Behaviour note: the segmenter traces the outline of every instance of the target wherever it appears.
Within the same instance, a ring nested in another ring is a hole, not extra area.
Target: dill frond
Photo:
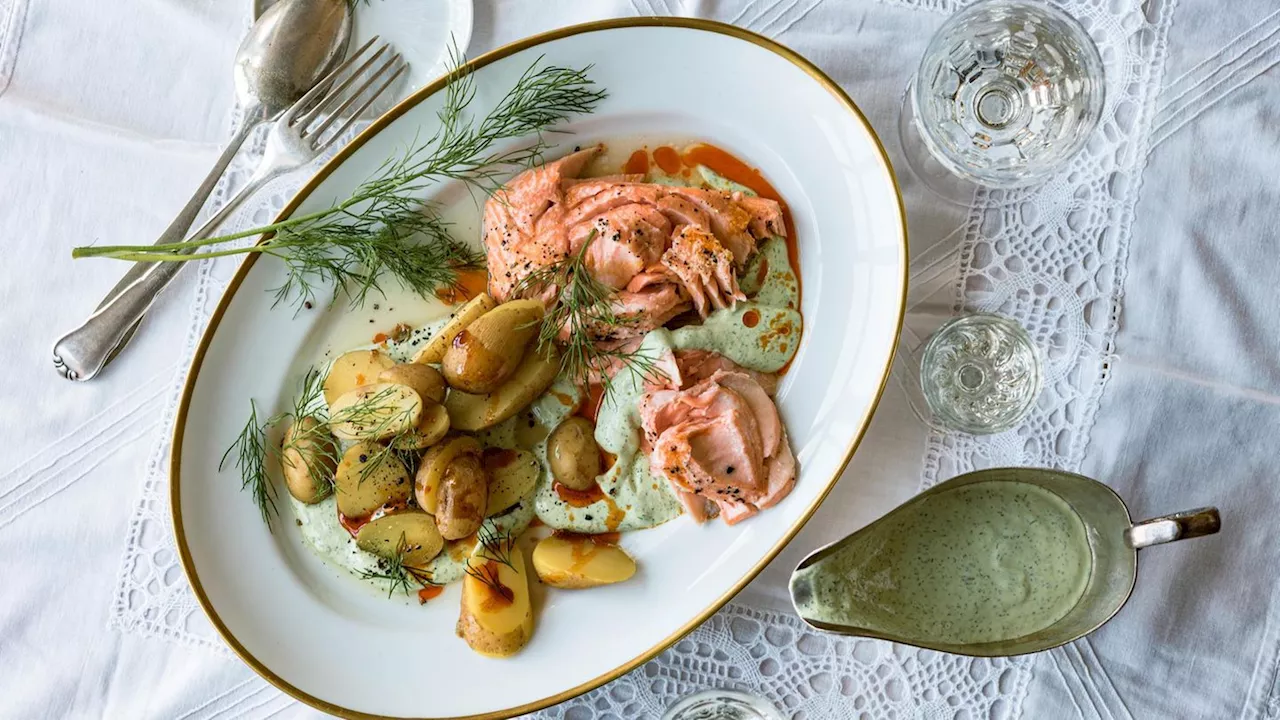
[[[423,142],[414,141],[402,155],[389,159],[347,199],[330,207],[260,227],[217,237],[151,246],[91,246],[74,248],[73,257],[105,257],[133,261],[180,262],[255,252],[283,259],[289,275],[275,291],[275,302],[291,301],[300,306],[315,299],[322,285],[346,292],[353,306],[360,306],[371,293],[382,293],[381,278],[389,274],[423,297],[457,282],[457,271],[481,265],[480,254],[452,238],[436,207],[421,200],[427,190],[443,181],[458,181],[487,193],[498,189],[505,177],[539,162],[548,145],[542,135],[573,116],[592,112],[605,95],[586,75],[590,67],[576,69],[544,64],[542,57],[531,64],[489,113],[474,120],[468,110],[477,93],[472,74],[458,66],[462,58],[456,53],[435,132]],[[261,234],[266,239],[251,247],[214,249],[215,245]]]

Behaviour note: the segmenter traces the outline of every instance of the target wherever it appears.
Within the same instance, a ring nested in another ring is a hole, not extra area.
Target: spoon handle
[[[127,345],[156,296],[181,270],[185,263],[175,262],[136,262],[110,291],[94,312],[80,325],[57,340],[53,348],[53,362],[60,375],[70,380],[85,381],[92,379]],[[255,115],[243,123],[196,192],[162,234],[155,245],[181,242],[218,181],[251,132],[262,121]],[[249,194],[242,191],[193,235],[191,239],[206,237],[239,206],[241,200]]]
[[[1205,507],[1155,518],[1136,523],[1125,531],[1124,538],[1127,545],[1132,548],[1139,549],[1155,545],[1218,533],[1221,527],[1220,511],[1213,507]]]

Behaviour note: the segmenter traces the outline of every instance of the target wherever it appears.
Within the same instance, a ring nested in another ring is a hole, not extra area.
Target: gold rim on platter
[[[841,87],[810,61],[783,45],[746,29],[707,19],[675,17],[639,17],[602,20],[567,27],[539,34],[499,47],[468,62],[464,69],[474,70],[528,48],[573,35],[629,27],[679,27],[721,34],[744,40],[777,54],[803,70],[842,103],[865,128],[875,144],[895,191],[900,218],[903,261],[902,293],[892,348],[874,398],[836,473],[828,479],[825,487],[780,540],[736,584],[678,630],[632,660],[585,683],[552,696],[504,710],[442,720],[500,720],[540,710],[588,692],[627,673],[656,656],[710,618],[764,569],[804,526],[836,484],[866,432],[887,385],[905,313],[908,251],[906,214],[901,191],[883,144],[862,112]],[[286,682],[248,652],[221,620],[202,587],[186,541],[181,511],[181,456],[185,426],[196,379],[209,346],[230,302],[259,257],[257,253],[249,255],[226,288],[199,343],[186,379],[175,422],[170,462],[171,513],[182,566],[199,604],[224,640],[247,665],[278,689],[315,708],[340,717],[367,720],[395,720],[391,718],[354,711],[317,698]],[[286,220],[333,171],[370,139],[410,109],[445,86],[446,78],[440,78],[404,99],[371,124],[323,166],[286,205],[273,222]]]

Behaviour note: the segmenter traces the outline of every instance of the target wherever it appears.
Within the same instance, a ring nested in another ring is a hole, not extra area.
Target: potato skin
[[[436,522],[442,537],[451,540],[468,536],[479,529],[486,515],[488,488],[488,478],[478,455],[467,453],[455,457],[445,469],[439,489]]]
[[[538,332],[538,321],[542,318],[544,310],[542,302],[534,300],[518,300],[502,304],[479,317],[454,337],[441,361],[442,371],[446,380],[451,387],[473,394],[489,393],[497,388],[515,372],[530,342]]]
[[[439,371],[428,365],[412,363],[403,363],[381,371],[377,378],[377,382],[384,383],[395,383],[407,386],[413,389],[424,401],[443,402],[447,391],[447,386],[444,378]]]
[[[531,349],[525,356],[512,376],[491,393],[480,395],[453,390],[446,398],[445,405],[449,412],[452,426],[455,430],[472,432],[489,428],[515,415],[550,387],[560,369],[560,356],[552,346],[540,351]]]
[[[434,515],[438,512],[439,490],[442,483],[445,470],[454,458],[463,454],[481,455],[482,450],[479,444],[473,437],[459,436],[444,440],[430,447],[422,458],[415,478],[414,493],[418,506],[425,511]]]
[[[548,463],[555,479],[562,484],[575,490],[586,490],[596,484],[596,478],[601,472],[601,459],[599,449],[594,438],[594,426],[588,419],[578,416],[571,416],[559,424],[549,437],[546,450]]]
[[[457,335],[471,323],[488,311],[496,307],[497,303],[486,293],[480,293],[460,308],[437,334],[424,345],[413,358],[411,362],[420,364],[439,363]]]
[[[313,504],[327,498],[333,490],[333,482],[338,462],[336,443],[324,424],[312,417],[303,417],[294,421],[287,430],[283,439],[281,458],[282,473],[289,491],[294,498],[306,504]]]

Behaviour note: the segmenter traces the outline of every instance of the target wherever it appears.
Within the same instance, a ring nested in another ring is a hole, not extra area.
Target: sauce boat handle
[[[1130,548],[1139,549],[1160,544],[1219,533],[1221,526],[1221,519],[1218,509],[1214,507],[1205,507],[1155,518],[1136,523],[1125,531],[1125,542]]]

